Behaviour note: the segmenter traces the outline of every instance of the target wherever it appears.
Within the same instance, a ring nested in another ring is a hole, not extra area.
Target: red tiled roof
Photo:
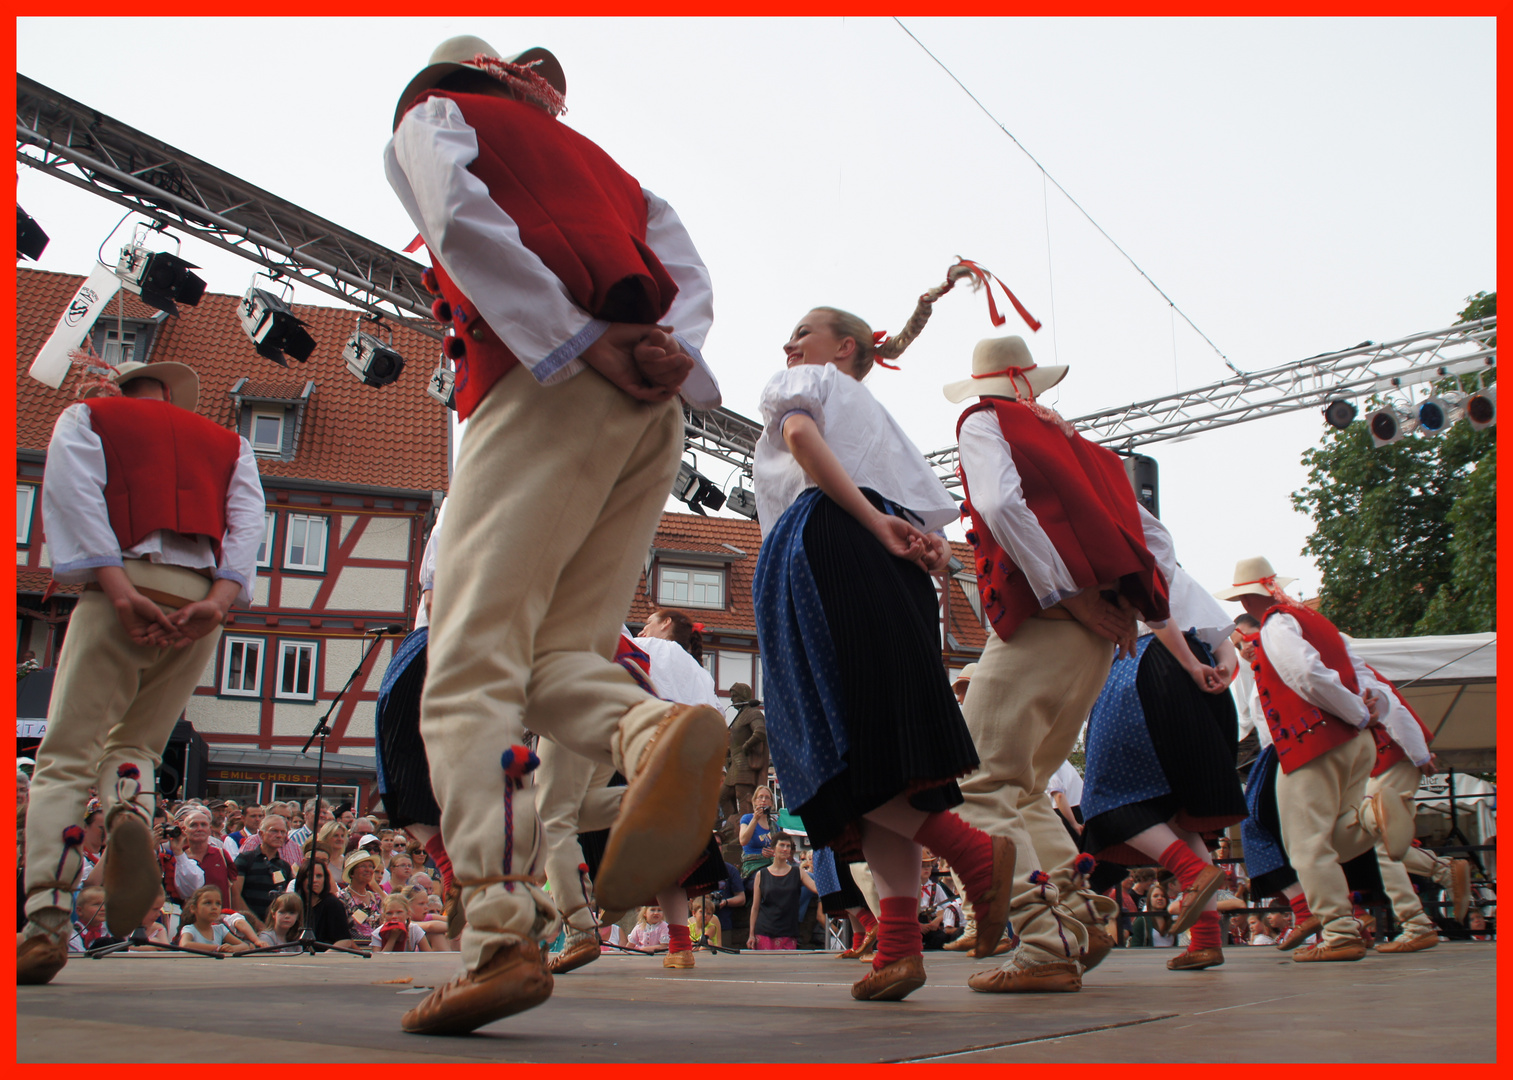
[[[758,523],[744,518],[702,517],[692,514],[664,513],[652,545],[666,552],[701,552],[730,556],[737,554],[722,545],[727,543],[747,553],[729,564],[726,610],[722,611],[688,608],[687,613],[706,624],[706,635],[724,633],[755,635],[755,623],[751,605],[751,586],[762,538]],[[959,583],[951,579],[950,632],[964,649],[981,649],[986,643],[986,631]],[[657,605],[648,594],[646,577],[643,572],[627,621],[637,626],[644,622]],[[968,569],[976,564],[970,544],[952,541],[953,552]],[[675,563],[676,555],[664,554],[659,558]]]
[[[19,567],[16,572],[16,587],[18,593],[43,593],[51,581],[51,570]],[[82,593],[83,585],[58,584],[54,590],[54,594],[74,595]]]
[[[180,361],[196,368],[201,380],[199,413],[229,428],[235,423],[229,389],[243,376],[273,396],[298,398],[307,379],[317,383],[304,415],[300,442],[292,461],[259,459],[264,478],[304,479],[417,490],[448,489],[447,411],[423,390],[439,351],[434,341],[403,327],[394,327],[394,345],[408,360],[399,382],[382,388],[365,387],[347,373],[339,352],[355,326],[353,310],[295,304],[294,310],[319,344],[309,363],[292,362],[287,372],[257,354],[240,327],[236,311],[240,297],[207,292],[197,307],[185,307],[162,323],[150,352],[150,361]],[[17,447],[45,450],[57,415],[74,400],[73,377],[57,392],[25,374],[83,277],[19,268],[17,272]],[[125,292],[127,318],[146,319],[155,313],[133,295]]]

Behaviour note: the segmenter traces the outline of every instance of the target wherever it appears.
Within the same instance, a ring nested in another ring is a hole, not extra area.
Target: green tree
[[[1326,432],[1319,446],[1304,452],[1303,463],[1310,469],[1307,486],[1293,495],[1294,506],[1312,517],[1316,528],[1303,550],[1316,558],[1322,571],[1321,608],[1344,631],[1357,636],[1378,637],[1495,630],[1496,542],[1496,428],[1477,433],[1462,421],[1438,437],[1415,435],[1376,449],[1364,422]],[[1460,314],[1461,323],[1495,314],[1495,294],[1478,293]],[[1444,379],[1436,389],[1468,392],[1477,388],[1476,377]]]

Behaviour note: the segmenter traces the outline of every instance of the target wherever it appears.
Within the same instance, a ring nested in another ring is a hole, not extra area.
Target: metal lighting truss
[[[1087,439],[1123,453],[1146,445],[1304,409],[1323,408],[1331,400],[1390,393],[1449,375],[1466,374],[1491,368],[1496,361],[1494,316],[1381,344],[1368,342],[1340,352],[1324,354],[1261,371],[1238,375],[1210,385],[1081,416],[1070,420]],[[956,446],[946,446],[925,456],[947,487],[958,487]]]
[[[431,316],[430,298],[421,281],[423,265],[322,218],[24,76],[17,75],[17,162],[47,173],[173,228],[260,264],[279,275],[309,285],[354,306],[439,340],[444,334]]]

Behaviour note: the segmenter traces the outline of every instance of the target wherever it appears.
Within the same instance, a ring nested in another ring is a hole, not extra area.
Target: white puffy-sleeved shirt
[[[828,364],[798,366],[776,373],[761,393],[760,408],[765,427],[754,449],[754,478],[759,522],[764,537],[793,502],[807,489],[817,486],[790,453],[781,432],[786,418],[795,413],[808,414],[844,469],[859,488],[869,488],[916,514],[924,531],[935,531],[959,517],[959,508],[921,454],[887,410],[856,380]]]
[[[1022,572],[1043,610],[1081,592],[1049,536],[1025,499],[1022,480],[995,411],[985,409],[969,415],[960,428],[958,444],[960,464],[966,475],[972,506],[1000,546]],[[1173,581],[1176,565],[1172,536],[1163,524],[1143,507],[1139,507],[1145,542],[1169,584]],[[1172,595],[1172,611],[1176,618],[1177,598]],[[1184,629],[1196,624],[1180,622]]]
[[[1415,766],[1423,766],[1429,762],[1431,754],[1419,724],[1403,705],[1392,688],[1374,677],[1368,669],[1366,681],[1362,683],[1362,690],[1370,689],[1382,700],[1385,708],[1380,719],[1392,738],[1403,750]]]
[[[1284,682],[1310,704],[1358,727],[1369,724],[1370,716],[1362,697],[1349,691],[1334,671],[1325,665],[1319,653],[1304,637],[1298,623],[1292,616],[1280,612],[1270,615],[1262,625],[1259,640],[1267,658]],[[1346,640],[1345,647],[1361,691],[1375,684],[1375,680]]]
[[[587,367],[579,357],[610,325],[580,308],[559,278],[522,242],[517,224],[490,195],[484,182],[466,168],[479,156],[477,134],[452,99],[434,96],[408,110],[385,150],[385,174],[432,255],[518,359],[542,385],[569,379]],[[695,369],[683,386],[682,397],[695,409],[709,409],[720,405],[720,390],[700,351],[712,322],[712,288],[709,275],[678,216],[666,202],[643,188],[648,214],[646,241],[678,287],[677,296],[663,319],[695,362]]]
[[[420,588],[422,593],[433,590],[437,563],[437,550],[440,532],[440,519],[433,527],[423,553],[420,571]],[[414,629],[418,629],[428,626],[429,618],[425,605],[422,601],[418,606]]]
[[[240,439],[240,454],[227,490],[226,527],[218,560],[209,537],[158,529],[124,552],[110,524],[104,493],[108,477],[101,438],[93,431],[88,404],[80,403],[65,409],[56,422],[48,451],[43,497],[43,520],[55,580],[67,584],[93,583],[97,567],[121,566],[125,558],[146,559],[154,563],[211,571],[214,579],[230,579],[240,586],[238,601],[245,606],[251,603],[259,547],[262,542],[266,504],[253,450],[245,438]]]
[[[1179,565],[1175,565],[1168,575],[1170,617],[1182,631],[1193,629],[1198,637],[1215,650],[1221,642],[1228,639],[1235,626],[1234,620],[1213,596]]]
[[[651,662],[650,676],[660,695],[671,701],[691,705],[708,705],[720,711],[723,707],[716,692],[714,680],[707,670],[676,642],[658,638],[637,637],[632,642],[647,653]]]
[[[1071,762],[1065,760],[1047,783],[1046,791],[1048,796],[1058,792],[1064,793],[1069,806],[1074,807],[1080,806],[1083,792],[1083,779]]]

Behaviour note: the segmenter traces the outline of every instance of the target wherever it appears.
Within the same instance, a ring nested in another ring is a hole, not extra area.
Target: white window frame
[[[220,693],[227,696],[256,698],[261,697],[261,680],[266,652],[266,639],[258,636],[224,636],[222,668],[220,682]],[[236,688],[230,685],[233,650],[238,646],[242,647],[242,687]],[[252,688],[246,688],[247,663],[246,658],[249,647],[255,647],[257,654]]]
[[[285,541],[284,570],[301,570],[324,573],[326,569],[326,550],[329,540],[329,518],[324,515],[310,515],[290,513],[286,522]],[[297,523],[305,523],[306,531],[303,561],[293,558],[293,541]],[[321,540],[318,546],[309,543],[309,528],[311,522],[319,522],[322,532]],[[310,561],[312,549],[318,547],[318,561]]]
[[[706,610],[725,610],[726,570],[722,567],[711,567],[671,564],[658,564],[657,601],[660,606]],[[696,581],[696,574],[718,579],[719,601],[712,603],[692,599],[696,590],[710,588],[707,582],[702,584]],[[665,575],[670,573],[687,575],[686,587],[688,594],[686,598],[680,598],[666,592]]]
[[[18,545],[29,545],[37,493],[38,489],[36,485],[17,482],[17,536],[16,541]]]
[[[112,367],[118,367],[122,362],[134,359],[139,331],[135,329],[125,331],[118,338],[116,326],[107,326],[101,341],[101,358],[104,363]]]
[[[287,411],[283,409],[261,409],[253,411],[248,430],[248,440],[256,454],[279,454],[283,452],[285,425],[287,421]],[[257,442],[258,421],[263,418],[275,419],[278,424],[278,437],[273,445]]]
[[[276,699],[284,700],[315,701],[318,676],[319,648],[316,641],[280,639],[278,643],[278,660],[274,695]],[[288,691],[284,689],[286,664],[292,656],[302,652],[308,652],[310,657],[309,672],[309,686],[307,692],[296,690]]]
[[[276,532],[277,512],[269,510],[265,512],[263,541],[260,546],[261,555],[256,559],[256,566],[260,568],[271,568],[273,561],[272,549]]]

